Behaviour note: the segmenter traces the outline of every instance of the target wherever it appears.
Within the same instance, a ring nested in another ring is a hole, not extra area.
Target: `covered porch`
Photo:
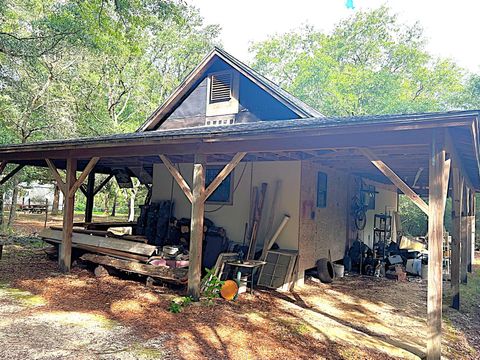
[[[349,174],[385,183],[392,183],[429,216],[428,326],[428,358],[440,358],[442,286],[442,248],[444,228],[443,222],[446,199],[449,193],[453,200],[453,217],[451,285],[454,293],[452,307],[460,307],[459,283],[466,280],[467,271],[471,270],[474,234],[474,194],[480,187],[478,141],[478,112],[472,112],[345,118],[327,118],[241,124],[229,126],[157,131],[84,139],[57,141],[8,146],[0,148],[1,171],[9,164],[17,164],[15,168],[1,180],[2,184],[24,166],[48,166],[65,196],[63,234],[59,262],[63,271],[69,271],[71,264],[73,217],[75,195],[88,178],[84,190],[91,205],[87,206],[86,221],[91,218],[95,189],[93,183],[95,174],[113,174],[113,169],[141,166],[151,173],[155,164],[164,164],[191,204],[190,264],[188,270],[188,292],[196,299],[200,294],[201,258],[206,200],[236,166],[242,162],[283,161],[312,162]],[[208,163],[223,163],[224,167],[209,185],[205,186],[205,168]],[[193,163],[193,179],[185,179],[174,165],[181,163]],[[59,172],[59,168],[67,172],[64,180]],[[428,195],[428,204],[420,197]],[[349,208],[344,211],[347,218]]]

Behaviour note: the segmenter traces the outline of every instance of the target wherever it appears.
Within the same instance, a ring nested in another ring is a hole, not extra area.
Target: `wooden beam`
[[[427,300],[427,324],[428,328],[427,341],[427,359],[434,359],[436,360],[441,358],[441,336],[442,314],[442,271],[444,212],[444,204],[443,195],[446,187],[445,180],[446,165],[445,157],[446,153],[443,147],[439,134],[434,134],[432,148],[432,154],[429,166],[429,205],[428,238],[429,243],[428,252],[428,277]]]
[[[461,225],[462,199],[463,177],[461,177],[459,168],[455,166],[452,170],[453,185],[452,214],[452,231],[451,258],[451,278],[452,300],[452,308],[459,310],[460,308],[460,254],[461,232]]]
[[[159,155],[160,158],[177,183],[191,203],[193,202],[192,197],[192,192],[188,184],[178,170],[172,163],[167,156],[163,155]]]
[[[88,176],[88,179],[86,188],[86,192],[85,197],[86,195],[85,216],[84,221],[89,223],[92,222],[93,214],[95,191],[95,172],[91,171]],[[80,188],[81,190],[83,185],[83,183]]]
[[[20,164],[9,173],[3,177],[0,181],[0,186],[3,185],[17,173],[26,166],[22,164]]]
[[[245,152],[241,152],[236,154],[228,164],[220,171],[216,177],[209,185],[206,189],[205,192],[205,199],[209,199],[208,198],[218,187],[222,182],[233,170],[244,157],[247,153]]]
[[[59,264],[61,271],[65,272],[69,272],[71,267],[72,240],[74,213],[74,205],[75,193],[70,191],[73,187],[76,181],[76,177],[75,177],[77,165],[77,159],[68,158],[67,161],[66,178],[64,198],[63,221],[63,233],[62,244],[60,245]]]
[[[100,159],[99,157],[93,157],[88,163],[77,180],[75,182],[69,190],[69,195],[72,196],[78,189],[83,183],[89,174],[93,169],[97,163]]]
[[[190,243],[189,254],[188,290],[188,294],[196,301],[199,299],[200,295],[201,269],[202,257],[203,229],[204,223],[205,197],[205,171],[206,155],[196,154],[195,156],[193,172],[193,188],[192,199]]]
[[[6,160],[4,160],[0,162],[0,177],[3,172],[8,163],[8,161]]]
[[[446,149],[450,156],[450,157],[456,165],[455,166],[459,169],[461,174],[464,178],[464,181],[466,185],[472,188],[472,183],[470,179],[463,163],[462,160],[458,154],[456,147],[453,144],[453,142],[450,130],[447,129],[446,132],[445,139],[445,143]]]
[[[66,192],[66,185],[62,178],[61,177],[56,167],[53,162],[49,159],[45,159],[45,161],[47,164],[51,172],[51,173],[56,181],[59,188],[62,192],[65,198],[67,194]]]
[[[96,187],[94,191],[94,195],[98,195],[96,194],[101,191],[105,185],[109,182],[114,175],[112,174],[110,174]]]
[[[372,163],[378,169],[400,190],[421,209],[424,213],[429,214],[429,208],[427,204],[421,199],[419,195],[414,192],[400,177],[381,160],[370,150],[366,148],[359,148],[359,151],[367,157]]]

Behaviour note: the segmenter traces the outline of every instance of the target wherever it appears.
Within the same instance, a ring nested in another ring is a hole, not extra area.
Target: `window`
[[[233,170],[222,182],[217,188],[209,197],[206,202],[212,204],[233,204]],[[206,171],[205,177],[206,187],[215,179],[218,174],[223,168],[223,166],[207,166]]]
[[[210,95],[210,103],[225,102],[230,101],[232,95],[232,91],[233,77],[231,72],[224,72],[211,75]]]
[[[323,172],[318,172],[317,177],[317,208],[326,208],[327,206],[327,174]]]

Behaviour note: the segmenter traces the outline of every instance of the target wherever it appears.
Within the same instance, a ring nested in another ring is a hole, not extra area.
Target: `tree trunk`
[[[0,230],[1,230],[3,226],[4,208],[4,193],[3,188],[4,187],[0,186]]]
[[[116,216],[116,211],[117,197],[117,193],[116,191],[114,196],[112,209],[111,216],[114,217]]]
[[[55,184],[54,189],[54,194],[53,199],[51,215],[58,215],[59,209],[59,194],[60,190],[57,184]]]
[[[130,222],[134,221],[135,211],[135,205],[136,191],[132,189],[130,192],[129,204],[128,221]]]
[[[109,210],[109,199],[110,201],[109,193],[110,192],[106,191],[104,197],[105,195],[104,200],[104,213],[107,214],[108,214]]]
[[[17,176],[14,176],[13,181],[13,186],[12,199],[11,203],[9,216],[7,226],[10,227],[12,226],[14,222],[16,217],[16,213],[18,198],[18,190],[19,180]]]

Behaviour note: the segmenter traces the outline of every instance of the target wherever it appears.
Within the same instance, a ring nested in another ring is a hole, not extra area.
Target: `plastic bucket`
[[[421,267],[421,278],[425,280],[429,279],[428,278],[428,265],[426,264],[422,264]]]
[[[340,264],[338,264],[334,263],[333,265],[335,276],[335,277],[342,278],[344,277],[345,268],[344,265]]]

